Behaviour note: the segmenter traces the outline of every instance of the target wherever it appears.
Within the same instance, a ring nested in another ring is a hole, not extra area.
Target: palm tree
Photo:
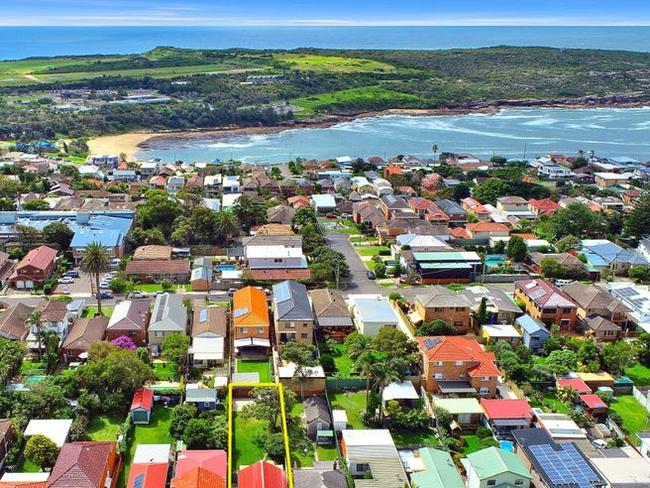
[[[40,361],[42,353],[41,348],[41,339],[43,330],[44,322],[41,312],[37,311],[32,311],[28,316],[25,322],[30,329],[35,332],[37,338],[38,350],[38,355]]]
[[[85,249],[81,263],[81,270],[91,275],[91,279],[94,278],[97,303],[97,311],[99,315],[102,315],[100,291],[100,275],[108,271],[109,267],[109,256],[104,246],[98,242],[92,242]]]
[[[377,363],[372,366],[372,374],[374,381],[374,385],[378,391],[380,400],[379,417],[380,423],[383,419],[383,403],[382,405],[383,391],[388,385],[401,379],[399,374],[390,362],[385,361]]]
[[[369,350],[365,350],[357,359],[354,364],[354,369],[361,374],[366,377],[366,410],[368,406],[370,386],[373,370],[373,366],[379,361],[373,351]]]
[[[224,243],[227,243],[231,237],[235,236],[238,232],[239,227],[239,223],[236,217],[233,212],[227,211],[221,211],[217,213],[216,222],[216,230],[220,240],[222,238]]]
[[[434,161],[436,157],[436,155],[439,149],[437,144],[435,144],[432,146],[432,150],[434,155]]]

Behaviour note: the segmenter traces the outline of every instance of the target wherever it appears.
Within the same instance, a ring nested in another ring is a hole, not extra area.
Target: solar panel
[[[234,318],[237,318],[241,316],[246,315],[249,311],[250,310],[246,307],[242,307],[244,308],[239,308],[234,310],[233,315]]]
[[[546,291],[542,289],[538,290],[537,290],[531,293],[530,294],[531,299],[536,300],[542,297],[546,294]]]
[[[144,483],[144,481],[145,475],[143,474],[145,473],[137,475],[134,479],[133,486],[133,488],[142,488]]]
[[[602,482],[601,478],[592,468],[572,444],[564,444],[557,450],[548,444],[528,446],[530,450],[533,454],[537,462],[554,485],[563,486],[568,486],[577,485],[578,488],[593,488],[593,482]]]
[[[200,322],[204,322],[207,321],[208,314],[208,310],[206,309],[202,309],[200,312],[199,316],[199,320]]]
[[[430,339],[432,338],[428,338],[424,340],[424,342],[425,348],[428,350],[433,348],[442,342],[442,338],[436,338]]]
[[[288,300],[290,297],[290,290],[287,282],[276,285],[273,289],[273,291],[276,302],[282,302]]]

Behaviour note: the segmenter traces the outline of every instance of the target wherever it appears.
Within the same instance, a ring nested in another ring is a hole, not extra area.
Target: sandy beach
[[[136,160],[135,155],[138,150],[140,144],[150,139],[155,134],[151,133],[127,133],[127,134],[104,136],[89,140],[88,143],[91,155],[118,155],[124,152],[129,160]]]

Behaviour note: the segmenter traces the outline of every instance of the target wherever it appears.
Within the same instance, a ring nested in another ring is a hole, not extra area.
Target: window
[[[258,328],[257,327],[257,332],[258,334],[262,334],[264,333],[266,329],[262,327]]]
[[[459,328],[465,327],[464,326],[464,322],[460,321],[455,321],[454,323],[454,327]]]
[[[563,307],[562,312],[566,314],[570,314],[572,310],[571,308],[564,308]]]
[[[248,328],[244,327],[243,327],[241,328],[240,329],[240,333],[244,334],[248,333]]]
[[[522,486],[524,484],[523,479],[516,479],[514,484],[517,486]]]
[[[443,366],[443,362],[441,361],[437,361],[433,364],[436,366]]]
[[[488,376],[484,376],[482,379],[482,381],[490,381],[490,377]]]
[[[359,472],[365,472],[369,471],[370,467],[369,464],[363,463],[359,463],[357,464],[356,465],[356,471]]]
[[[434,373],[433,378],[436,379],[444,379],[444,374],[442,373]]]
[[[461,307],[455,307],[455,311],[460,312],[464,312],[465,310],[465,308]]]
[[[479,395],[485,395],[490,394],[490,388],[485,387],[481,387],[479,390]]]
[[[308,334],[306,333],[301,333],[301,337],[302,339],[306,339],[308,338]]]
[[[161,338],[159,337],[164,337],[164,332],[162,331],[154,331],[154,337]]]
[[[495,486],[496,484],[496,480],[487,480],[487,486]]]
[[[295,322],[291,322],[287,324],[287,328],[295,328]]]
[[[306,322],[303,323],[303,328],[309,327],[307,326],[310,325]]]
[[[457,366],[461,366],[465,363],[462,360],[460,361],[455,361],[455,365]]]

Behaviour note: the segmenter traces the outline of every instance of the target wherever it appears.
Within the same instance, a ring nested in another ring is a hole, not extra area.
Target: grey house
[[[309,344],[313,344],[314,316],[306,287],[302,284],[292,281],[284,281],[273,286],[273,311],[275,323],[276,341],[279,349],[288,342],[294,341]]]
[[[514,326],[522,335],[523,344],[530,350],[533,352],[537,352],[550,337],[550,333],[546,328],[544,324],[527,314],[519,317],[515,320]]]
[[[187,310],[183,303],[182,296],[174,294],[164,293],[157,296],[154,305],[148,330],[148,337],[150,346],[157,351],[165,337],[174,333],[186,334],[187,326]]]
[[[316,442],[320,439],[326,441],[325,443],[330,443],[333,438],[322,435],[324,431],[332,431],[332,421],[325,401],[320,397],[313,396],[305,399],[304,404],[305,428],[307,437]],[[319,431],[321,434],[319,437]]]

